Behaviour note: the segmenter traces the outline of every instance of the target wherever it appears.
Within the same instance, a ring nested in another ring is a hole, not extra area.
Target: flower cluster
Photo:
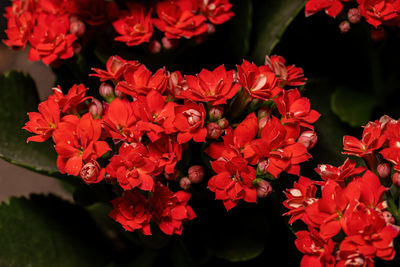
[[[183,190],[188,190],[192,184],[201,183],[205,172],[203,166],[199,165],[202,159],[205,166],[210,165],[215,174],[208,181],[208,188],[216,194],[216,199],[222,200],[227,210],[233,208],[239,201],[256,202],[258,197],[266,197],[273,188],[264,178],[275,179],[283,172],[299,175],[300,164],[310,158],[308,150],[314,146],[317,138],[312,125],[320,117],[319,113],[311,109],[308,99],[301,96],[299,90],[292,87],[304,85],[306,80],[301,69],[294,66],[286,66],[284,58],[277,56],[267,57],[265,64],[261,66],[245,61],[234,70],[228,70],[222,65],[211,71],[204,69],[197,75],[182,75],[179,71],[169,72],[163,68],[153,72],[137,61],[128,61],[113,55],[107,62],[105,70],[94,68],[93,76],[98,77],[102,83],[99,89],[103,102],[86,95],[87,87],[75,84],[65,95],[59,87],[53,89],[55,93],[39,105],[39,112],[31,112],[24,129],[35,134],[26,141],[42,142],[50,138],[54,141],[57,154],[57,165],[60,172],[75,176],[79,175],[87,185],[104,181],[118,187],[117,198],[112,201],[114,208],[110,216],[121,224],[128,232],[138,229],[145,234],[150,234],[150,221],[155,222],[165,234],[182,233],[182,222],[193,219],[196,215],[188,204],[190,193],[182,190],[175,193],[167,186],[175,181]],[[199,143],[204,143],[204,156],[187,156],[190,151],[195,154]]]
[[[396,0],[359,0],[355,1],[349,0],[308,0],[305,6],[305,13],[307,17],[323,10],[328,15],[335,18],[342,12],[347,13],[347,20],[342,21],[340,28],[342,32],[347,32],[350,28],[350,23],[358,23],[362,17],[371,25],[376,28],[384,25],[391,26],[400,26],[400,1]],[[376,29],[371,32],[372,37],[377,36],[382,33],[382,29],[380,27],[378,32]]]
[[[161,40],[165,48],[171,48],[175,39],[184,38],[200,37],[215,32],[215,24],[221,24],[229,20],[234,15],[231,10],[232,5],[226,0],[169,0],[159,1],[153,6],[136,3],[127,3],[127,9],[121,9],[113,1],[97,0],[14,0],[11,7],[6,7],[7,28],[6,32],[7,38],[3,43],[14,49],[24,49],[28,42],[31,47],[29,51],[29,59],[34,61],[39,60],[48,65],[58,60],[64,60],[70,58],[81,51],[82,45],[86,45],[97,38],[103,38],[97,33],[104,32],[104,27],[112,25],[119,36],[114,39],[125,43],[129,46],[135,46],[151,40],[154,30],[153,25],[166,36]],[[150,51],[157,52],[161,49],[160,41],[154,40],[150,45]]]
[[[354,161],[347,159],[341,166],[337,167],[325,164],[320,165],[315,169],[323,181],[314,181],[302,176],[294,186],[285,192],[287,199],[283,204],[290,210],[284,214],[290,216],[289,224],[301,219],[308,227],[308,231],[298,231],[295,243],[298,249],[305,254],[302,260],[302,266],[373,266],[375,257],[391,261],[395,255],[393,240],[398,234],[400,229],[395,223],[399,224],[399,218],[395,216],[398,209],[394,203],[392,193],[388,192],[390,184],[394,186],[393,190],[400,186],[399,159],[398,155],[400,140],[398,121],[384,115],[379,121],[369,122],[364,128],[361,140],[351,136],[343,137],[344,149],[343,154],[359,157],[365,161],[367,167],[357,167]],[[317,197],[318,186],[321,188],[321,196]]]

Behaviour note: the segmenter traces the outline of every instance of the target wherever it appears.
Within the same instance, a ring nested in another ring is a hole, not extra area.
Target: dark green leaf
[[[330,103],[332,111],[340,118],[340,120],[348,124],[353,127],[359,127],[366,124],[370,120],[372,112],[376,104],[374,99],[371,94],[364,93],[347,88],[338,88],[331,96]]]
[[[306,1],[302,0],[282,0],[278,1],[274,0],[261,0],[259,1],[255,1],[254,10],[254,15],[255,21],[253,29],[254,37],[254,44],[252,48],[252,58],[256,63],[260,64],[263,62],[265,55],[269,55],[280,40],[287,27],[301,10],[303,7]]]
[[[109,260],[107,252],[108,248],[101,233],[97,228],[94,222],[85,210],[77,206],[53,196],[32,195],[30,199],[22,198],[11,198],[8,204],[4,203],[0,205],[0,233],[1,237],[0,244],[0,266],[30,266],[34,267],[51,266],[68,267],[72,266],[76,267],[83,266],[106,266]]]

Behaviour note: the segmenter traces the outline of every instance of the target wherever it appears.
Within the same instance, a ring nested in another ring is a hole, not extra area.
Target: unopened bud
[[[265,107],[266,108],[262,108],[258,110],[257,115],[259,120],[265,117],[270,116],[271,113],[269,109]]]
[[[80,53],[82,49],[82,45],[78,43],[74,43],[73,46],[73,52],[75,55]]]
[[[347,21],[342,21],[339,25],[340,32],[343,33],[347,33],[350,29],[351,27],[349,22]]]
[[[102,103],[98,100],[94,98],[93,98],[91,103],[89,104],[88,111],[92,114],[93,118],[98,119],[96,118],[101,118],[103,113],[103,107]]]
[[[396,187],[400,188],[400,174],[399,172],[395,172],[392,177],[392,182]]]
[[[150,52],[150,53],[155,54],[159,53],[160,52],[162,47],[160,42],[156,40],[154,40],[149,43],[148,48]]]
[[[386,34],[384,29],[382,27],[375,29],[371,29],[370,34],[372,40],[377,42],[383,40]]]
[[[223,119],[218,120],[217,125],[218,123],[218,127],[219,125],[221,129],[224,129],[228,127],[229,125],[229,121],[225,118],[221,118]]]
[[[85,25],[82,21],[78,20],[77,21],[71,22],[70,25],[70,32],[75,35],[79,37],[83,36],[85,32]]]
[[[269,164],[269,163],[268,159],[263,159],[265,160],[260,161],[257,166],[257,174],[259,175],[263,175],[267,174],[267,168]]]
[[[265,126],[271,119],[269,116],[266,116],[262,118],[259,120],[259,129],[263,129]]]
[[[178,40],[172,39],[168,39],[167,37],[163,37],[161,40],[163,47],[167,50],[173,49],[173,48],[177,47],[178,43]]]
[[[272,193],[272,187],[270,183],[266,181],[261,179],[257,184],[256,186],[257,196],[260,198],[264,198],[268,196],[268,195]]]
[[[183,177],[179,180],[179,184],[182,189],[187,190],[189,187],[190,189],[191,183],[191,182],[189,178],[187,177]]]
[[[355,24],[360,22],[361,18],[360,10],[357,8],[350,8],[347,15],[350,22],[351,23]]]
[[[382,212],[383,218],[384,218],[386,223],[389,224],[393,224],[395,223],[395,219],[392,214],[388,211],[384,211]]]
[[[216,29],[215,25],[211,23],[207,23],[208,28],[207,33],[210,34],[214,34],[216,30]]]
[[[207,129],[207,137],[211,139],[216,139],[220,137],[222,135],[223,131],[220,126],[216,123],[210,122],[212,123],[208,123],[206,127]]]
[[[195,166],[191,166],[188,170],[188,177],[192,183],[199,183],[203,180],[204,176],[204,170],[202,166],[200,165],[193,165]]]
[[[82,168],[80,172],[80,176],[86,184],[98,183],[99,182],[103,179],[105,174],[105,170],[100,168],[99,163],[98,165],[97,161],[91,161],[93,162],[86,163]]]
[[[211,107],[209,111],[209,117],[211,121],[216,121],[222,118],[223,114],[223,110],[224,111],[222,106],[214,106],[216,107]]]
[[[109,103],[113,100],[115,99],[114,90],[112,86],[107,83],[102,83],[99,88],[99,94]]]
[[[377,166],[377,171],[381,179],[382,177],[383,179],[389,177],[389,176],[391,172],[391,168],[389,163],[382,163]]]
[[[298,143],[300,143],[304,145],[307,149],[308,150],[312,149],[316,144],[318,140],[318,139],[317,135],[315,131],[305,131],[299,136],[298,141]]]

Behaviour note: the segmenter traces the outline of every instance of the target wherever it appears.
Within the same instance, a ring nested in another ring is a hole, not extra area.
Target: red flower
[[[303,69],[301,68],[295,67],[295,65],[285,66],[285,59],[280,56],[275,55],[270,57],[266,56],[265,61],[265,65],[273,72],[274,72],[278,79],[281,80],[280,86],[283,87],[287,85],[290,86],[299,86],[304,85],[307,79],[304,76]]]
[[[397,121],[391,121],[387,123],[385,127],[384,134],[387,138],[388,147],[385,148],[380,151],[380,153],[385,159],[394,164],[394,169],[399,170],[400,172],[400,123]]]
[[[90,74],[90,76],[94,76],[99,77],[101,82],[109,80],[115,81],[119,81],[123,75],[124,71],[128,69],[132,69],[134,70],[138,68],[141,64],[137,61],[127,61],[123,59],[118,56],[113,56],[108,59],[108,60],[106,64],[106,71],[101,69],[93,68],[91,69],[97,73],[93,74]]]
[[[365,170],[365,167],[355,167],[357,162],[350,160],[348,157],[341,166],[335,167],[331,165],[325,164],[320,164],[315,170],[321,177],[324,181],[328,181],[330,179],[335,181],[342,186],[343,185],[345,185],[347,179],[359,174]]]
[[[359,7],[358,7],[362,16],[367,20],[367,22],[377,28],[380,24],[386,24],[391,21],[399,18],[400,6],[400,0],[357,0]]]
[[[262,66],[258,67],[253,63],[243,60],[242,66],[237,65],[238,75],[238,80],[243,88],[251,98],[256,98],[267,101],[279,93],[282,89],[278,86],[279,84],[274,72],[270,71],[267,66]]]
[[[189,0],[178,0],[174,1],[170,0],[162,1],[156,4],[156,11],[158,18],[153,20],[154,25],[161,31],[164,32],[165,36],[170,39],[178,39],[182,37],[189,38],[200,35],[204,33],[208,30],[208,26],[205,23],[206,18],[201,15],[196,15],[192,12],[196,10],[195,1]]]
[[[79,113],[78,106],[85,101],[92,98],[93,97],[87,96],[89,97],[85,97],[86,92],[88,89],[82,84],[76,85],[76,84],[71,87],[66,95],[64,95],[60,87],[55,87],[53,88],[54,94],[48,97],[52,100],[58,104],[60,108],[62,113],[70,113],[77,114]]]
[[[53,138],[56,145],[55,146],[58,155],[57,162],[57,166],[61,173],[66,173],[70,175],[78,175],[84,164],[95,160],[105,154],[105,153],[111,149],[105,141],[98,141],[101,135],[101,120],[93,120],[91,113],[87,113],[80,119],[73,115],[68,115],[64,117],[57,130],[53,134]]]
[[[34,28],[32,34],[29,38],[29,41],[32,46],[29,52],[29,59],[33,61],[42,60],[47,65],[53,62],[57,59],[67,59],[73,57],[73,43],[76,39],[76,36],[68,33],[70,25],[68,15],[60,16],[50,14],[40,13],[37,19],[37,24]]]
[[[188,221],[193,219],[197,216],[192,209],[187,203],[192,195],[184,191],[179,191],[174,193],[167,187],[158,182],[155,187],[154,194],[149,200],[149,203],[152,209],[152,218],[159,226],[162,231],[166,234],[171,235],[175,233],[181,235],[183,228],[183,222]]]
[[[178,144],[175,135],[164,135],[159,139],[154,142],[150,142],[147,146],[150,154],[152,158],[156,159],[158,167],[164,169],[165,173],[170,174],[174,173],[175,167],[177,162],[181,160],[182,152],[182,145]]]
[[[200,12],[211,22],[215,24],[220,24],[224,23],[229,20],[234,16],[234,13],[230,10],[232,6],[232,4],[230,4],[228,0],[197,0]]]
[[[324,9],[326,13],[327,14],[332,17],[336,17],[341,11],[343,8],[341,1],[351,1],[349,0],[308,0],[308,1],[305,6],[305,15],[308,16],[312,15]]]
[[[114,208],[109,215],[113,219],[121,224],[125,230],[129,231],[133,231],[137,229],[141,230],[142,233],[146,235],[151,235],[150,226],[151,213],[148,205],[146,200],[144,196],[135,190],[130,191],[125,191],[122,196],[111,201]]]
[[[121,35],[115,38],[116,41],[125,42],[129,46],[135,46],[145,42],[149,42],[150,39],[153,33],[153,27],[150,16],[152,11],[148,11],[147,15],[145,14],[144,7],[139,4],[128,4],[129,9],[128,13],[114,22],[113,21],[113,26],[116,31]]]
[[[223,200],[224,207],[228,210],[236,206],[238,202],[242,199],[247,202],[257,202],[257,193],[256,188],[252,185],[252,181],[256,178],[256,171],[250,166],[249,166],[247,161],[240,157],[235,157],[228,161],[218,160],[211,163],[212,168],[217,174],[210,178],[208,185],[209,189],[216,194],[216,199]]]
[[[175,98],[179,98],[181,92],[187,90],[188,87],[186,81],[180,72],[181,71],[176,71],[169,74],[169,79],[167,89],[170,95]]]
[[[343,154],[352,155],[362,157],[372,153],[383,145],[386,139],[386,135],[382,135],[381,126],[381,122],[369,122],[364,128],[362,138],[363,139],[359,140],[354,137],[350,136],[344,136],[343,138],[344,150]]]
[[[106,168],[107,173],[109,173],[112,178],[116,178],[121,187],[125,190],[130,190],[136,188],[146,191],[154,191],[154,181],[152,175],[157,167],[155,161],[149,157],[147,148],[142,143],[134,143],[130,144],[124,143],[119,150],[119,154],[112,157],[109,164]]]
[[[19,1],[14,1],[12,7],[6,8],[6,16],[8,20],[7,23],[7,28],[5,31],[8,39],[3,41],[6,45],[14,49],[24,49],[28,41],[29,36],[31,33],[35,23],[33,15],[30,11],[24,10],[20,10],[21,13],[12,12],[16,8],[16,3],[19,3]],[[28,1],[25,2],[28,3]]]
[[[82,168],[80,172],[80,176],[85,183],[88,184],[98,183],[102,181],[105,175],[105,169],[100,167],[97,161],[94,160],[90,162],[85,164]]]
[[[60,110],[58,105],[53,100],[49,99],[49,100],[43,102],[39,104],[38,109],[39,112],[28,112],[29,120],[23,128],[28,131],[37,135],[29,137],[26,142],[32,141],[37,142],[44,142],[52,136],[54,130],[57,129],[60,119]]]

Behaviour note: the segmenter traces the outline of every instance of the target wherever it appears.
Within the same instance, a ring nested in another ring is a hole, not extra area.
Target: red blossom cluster
[[[323,10],[330,16],[335,18],[342,12],[347,12],[347,20],[341,22],[340,28],[342,32],[347,32],[350,28],[350,23],[358,23],[362,17],[371,25],[377,28],[384,25],[400,27],[400,0],[320,0],[308,0],[305,6],[305,13],[307,17]],[[375,30],[371,32],[371,36],[377,36],[378,32]]]
[[[211,159],[204,162],[206,166],[210,163],[215,175],[208,180],[208,188],[216,194],[216,199],[222,200],[227,210],[233,208],[239,201],[256,202],[258,197],[264,197],[272,191],[271,185],[264,179],[276,179],[282,171],[299,176],[300,164],[310,158],[308,150],[314,146],[317,138],[312,125],[320,117],[319,113],[311,109],[308,99],[301,96],[299,90],[292,87],[304,85],[306,80],[301,69],[294,66],[286,66],[284,58],[277,56],[267,57],[265,65],[259,66],[245,61],[234,70],[228,70],[222,65],[211,71],[204,69],[197,75],[182,75],[179,71],[169,72],[163,68],[153,72],[137,61],[128,61],[114,55],[108,60],[105,70],[95,69],[92,75],[98,77],[102,83],[99,90],[104,102],[86,95],[87,88],[82,85],[74,85],[65,95],[59,87],[53,89],[55,93],[39,105],[39,112],[31,112],[24,129],[35,134],[26,141],[42,142],[50,138],[54,141],[57,154],[57,165],[60,172],[75,176],[79,175],[85,183],[91,184],[103,181],[114,184],[120,190],[116,199],[112,201],[114,208],[110,216],[117,221],[129,232],[139,228],[145,235],[150,234],[150,220],[156,223],[165,234],[181,234],[182,222],[193,219],[196,215],[188,204],[190,194],[184,191],[172,192],[166,184],[176,181],[182,189],[187,190],[192,184],[201,183],[204,176],[204,169],[195,158],[181,160],[185,151],[194,151],[195,143],[205,143],[205,152]]]
[[[198,37],[204,36],[215,31],[215,24],[221,24],[227,21],[233,16],[232,7],[228,0],[170,0],[158,1],[154,4],[127,3],[126,9],[120,8],[113,1],[101,0],[14,0],[11,7],[7,7],[5,16],[8,24],[6,32],[7,38],[3,43],[14,49],[24,49],[28,42],[31,47],[29,51],[29,59],[35,61],[40,60],[47,65],[59,60],[65,60],[80,52],[83,46],[99,37],[97,32],[103,32],[105,27],[112,25],[119,36],[114,39],[117,41],[124,42],[129,46],[135,46],[151,40],[154,30],[154,26],[166,35],[162,40],[165,48],[171,48],[175,39]],[[150,45],[150,51],[155,52],[160,51],[161,45],[159,41],[155,40]]]
[[[399,121],[383,116],[379,121],[369,122],[364,128],[361,140],[351,136],[343,137],[344,149],[343,154],[359,157],[365,161],[367,167],[356,167],[356,163],[348,158],[343,165],[336,167],[325,164],[320,165],[315,169],[323,181],[314,181],[302,176],[294,186],[285,192],[287,199],[283,204],[290,210],[284,214],[290,216],[289,224],[299,220],[303,221],[308,227],[308,231],[298,231],[295,243],[298,249],[305,254],[302,260],[301,266],[373,266],[375,257],[391,261],[395,255],[393,239],[399,234],[400,228],[394,223],[400,219],[393,217],[398,208],[384,200],[384,194],[390,194],[385,197],[391,199],[391,194],[387,193],[391,184],[396,188],[400,187],[400,153],[400,134]],[[318,186],[322,194],[317,198]]]

